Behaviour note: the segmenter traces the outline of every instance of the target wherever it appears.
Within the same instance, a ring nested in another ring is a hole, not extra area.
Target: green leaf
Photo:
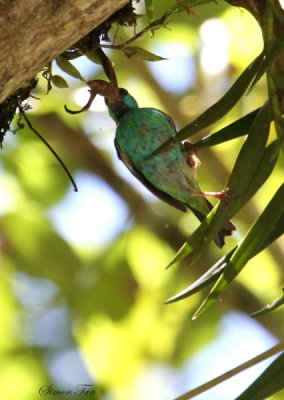
[[[280,297],[274,300],[273,303],[269,304],[263,308],[251,314],[251,317],[255,317],[269,313],[272,311],[273,311],[283,305],[284,305],[284,288],[281,290],[283,291],[283,295]]]
[[[240,76],[233,85],[226,93],[221,99],[214,104],[196,119],[191,123],[179,131],[176,137],[178,141],[184,140],[217,121],[227,113],[237,102],[245,92],[256,73],[263,58],[263,53],[261,53],[246,69]]]
[[[178,262],[182,260],[190,254],[192,255],[197,249],[202,247],[206,245],[205,241],[207,241],[205,235],[210,224],[213,218],[216,208],[214,208],[207,216],[206,218],[199,226],[192,235],[183,245],[178,251],[170,262],[166,267],[166,270]],[[198,253],[196,257],[192,257],[191,261],[191,265],[197,261],[199,255]],[[221,228],[219,227],[216,232]]]
[[[284,352],[282,352],[278,358],[253,382],[236,400],[261,400],[268,399],[270,396],[284,388]]]
[[[241,207],[243,203],[247,202],[249,199],[268,177],[274,168],[280,148],[278,140],[275,140],[266,148],[257,172],[250,186],[242,198],[242,203],[240,204],[234,209],[234,213]],[[235,249],[222,258],[208,271],[204,275],[182,292],[173,298],[171,298],[168,302],[176,301],[189,296],[216,280],[218,277],[226,267]],[[272,230],[264,240],[260,246],[255,249],[251,256],[251,258],[268,246],[284,233],[284,214],[279,216],[279,219]],[[182,259],[189,254],[195,252],[196,258],[198,254],[194,245],[189,246],[187,241],[171,262],[169,266]],[[196,236],[199,241],[201,236]],[[200,235],[204,234],[202,230]],[[194,232],[193,236],[197,234]],[[199,244],[197,241],[197,247]]]
[[[269,133],[271,117],[269,104],[267,102],[259,111],[252,125],[247,138],[239,153],[227,185],[232,192],[232,196],[236,198],[242,196],[249,187],[252,179],[258,170],[260,162],[265,150],[265,147]]]
[[[226,267],[232,255],[236,249],[236,246],[235,248],[228,253],[228,254],[223,257],[213,266],[204,274],[192,284],[181,292],[167,300],[165,303],[166,304],[172,303],[186,298],[198,292],[209,285],[216,281],[217,279],[222,273]]]
[[[229,262],[237,247],[236,247],[216,263],[203,275],[197,280],[187,288],[175,296],[166,301],[166,303],[170,303],[178,301],[188,297],[201,290],[209,285],[217,279],[223,272],[227,266]],[[284,211],[270,233],[264,240],[260,246],[256,247],[254,252],[252,252],[251,257],[252,258],[260,252],[267,247],[274,241],[280,237],[284,232]],[[270,154],[269,149],[273,147],[273,142],[267,149],[266,156]],[[262,166],[269,165],[268,159],[266,165],[264,157]],[[173,259],[173,263],[178,261],[174,260]]]
[[[233,250],[223,257],[201,277],[186,289],[166,302],[168,303],[180,300],[189,296],[209,285],[219,277],[228,264],[236,248],[233,249]],[[273,169],[276,162],[275,151],[278,141],[276,140],[269,145],[266,149],[259,168],[254,178],[255,183],[251,186],[255,188],[262,186],[261,185],[262,180],[258,179],[261,177],[268,176]],[[278,220],[271,232],[267,235],[261,245],[254,250],[256,251],[252,253],[251,258],[253,257],[267,247],[274,241],[284,233],[284,211],[283,214],[279,216]],[[170,266],[187,256],[192,248],[188,247],[186,243],[176,255],[169,265]],[[248,188],[242,201],[247,201],[253,194]]]
[[[56,60],[56,62],[59,68],[66,73],[74,78],[78,79],[84,82],[86,82],[86,81],[82,76],[76,67],[69,61],[64,57],[63,56],[59,56]]]
[[[234,209],[234,213],[246,203],[261,186],[271,173],[276,163],[280,148],[278,140],[275,140],[266,148],[256,173],[249,188],[247,189],[242,197],[242,201]],[[221,270],[220,265],[223,265],[224,270],[233,253],[231,252],[220,260],[207,272],[186,290],[188,294],[184,297],[185,291],[181,298],[187,297],[206,286],[210,284]],[[254,256],[268,246],[284,233],[284,213],[282,214],[271,232],[265,239],[261,246],[256,250]],[[196,252],[195,243],[199,244],[200,236],[204,235],[204,230],[200,231],[198,236],[196,236],[196,243],[191,242],[191,246],[188,246],[188,242],[186,242],[172,260],[168,267],[174,264],[184,258],[192,252]],[[180,300],[176,295],[174,301]],[[197,234],[194,232],[193,236]],[[190,240],[192,241],[192,236]]]
[[[66,80],[64,78],[59,75],[52,75],[51,80],[51,81],[53,84],[55,86],[59,88],[68,88],[68,84]]]
[[[232,257],[227,267],[207,297],[196,312],[193,318],[196,318],[203,312],[209,308],[216,300],[234,278],[239,274],[246,264],[259,250],[262,247],[265,240],[271,233],[278,224],[279,220],[283,218],[284,210],[283,206],[284,202],[284,184],[282,184],[259,218],[252,227],[247,234]]]
[[[200,149],[220,144],[227,141],[246,135],[248,133],[255,118],[260,109],[257,109],[252,112],[237,120],[218,131],[203,138],[199,141],[194,144],[198,149]]]
[[[272,172],[276,164],[280,149],[280,144],[279,140],[275,140],[274,142],[270,143],[267,147],[264,152],[261,160],[258,165],[258,167],[255,174],[251,180],[247,188],[241,196],[239,200],[231,213],[235,214],[242,208],[244,204],[248,202],[268,178]]]
[[[162,57],[139,47],[129,46],[128,47],[122,48],[122,50],[127,57],[130,58],[134,57],[135,58],[141,59],[147,61],[152,61],[152,62],[164,60],[166,59]]]
[[[265,239],[258,250],[258,253],[267,247],[276,240],[283,234],[284,234],[284,213],[282,213],[282,214],[279,218],[278,222],[275,225],[273,229],[270,233]]]
[[[151,154],[146,158],[149,159],[162,151],[174,142],[180,142],[186,139],[212,124],[220,119],[234,106],[244,93],[257,72],[259,65],[263,58],[263,53],[261,53],[246,69],[237,80],[221,99],[214,104],[191,123],[183,128],[172,138],[168,140]]]
[[[262,184],[272,170],[276,161],[275,157],[270,161],[271,154],[277,150],[277,141],[269,150],[265,151],[265,146],[269,132],[270,120],[270,112],[269,105],[265,104],[259,111],[251,127],[248,137],[241,150],[235,164],[227,186],[230,188],[231,194],[229,198],[220,202],[207,216],[206,218],[181,248],[171,261],[168,267],[185,258],[186,256],[191,255],[191,264],[195,263],[204,250],[204,246],[215,237],[225,222],[233,216],[235,212],[241,208],[257,190]]]

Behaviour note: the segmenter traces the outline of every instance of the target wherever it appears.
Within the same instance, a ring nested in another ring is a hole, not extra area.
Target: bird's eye
[[[128,91],[127,90],[123,88],[119,88],[119,94],[122,96],[124,96],[128,94]]]

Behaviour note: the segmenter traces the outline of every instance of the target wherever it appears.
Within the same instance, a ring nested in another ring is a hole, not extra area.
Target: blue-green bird
[[[118,156],[131,172],[137,178],[155,195],[162,200],[179,209],[186,212],[189,207],[201,222],[212,208],[211,203],[203,196],[210,195],[221,198],[220,193],[215,194],[202,192],[196,178],[196,167],[199,161],[192,150],[193,146],[188,143],[174,143],[158,152],[154,152],[177,133],[174,122],[168,115],[161,111],[153,108],[139,108],[135,99],[124,89],[120,88],[116,96],[104,96],[110,114],[117,124],[115,139],[115,145]],[[215,239],[216,246],[221,247],[225,244],[224,237],[232,234],[236,228],[229,220],[220,231]]]
[[[157,197],[182,211],[186,211],[189,207],[201,222],[212,208],[211,203],[203,196],[226,197],[221,193],[214,193],[202,192],[197,181],[195,172],[199,161],[195,154],[193,146],[188,143],[173,143],[160,151],[156,152],[162,145],[177,134],[174,121],[168,115],[161,111],[153,108],[139,108],[135,99],[124,89],[118,87],[116,76],[112,64],[101,48],[97,48],[97,52],[109,81],[99,80],[89,81],[90,95],[88,103],[79,111],[71,111],[65,106],[65,110],[73,114],[82,112],[88,109],[97,94],[104,96],[110,114],[117,124],[115,139],[115,144],[118,156],[133,174],[137,178]],[[231,235],[236,227],[228,220],[215,238],[216,245],[221,248],[225,243],[224,237]]]

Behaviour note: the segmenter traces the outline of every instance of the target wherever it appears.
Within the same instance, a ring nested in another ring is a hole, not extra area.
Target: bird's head
[[[115,96],[111,95],[112,96],[105,96],[105,101],[109,111],[110,116],[116,121],[114,122],[118,122],[121,117],[130,109],[139,107],[135,99],[129,94],[127,90],[123,88],[119,88],[118,91]]]

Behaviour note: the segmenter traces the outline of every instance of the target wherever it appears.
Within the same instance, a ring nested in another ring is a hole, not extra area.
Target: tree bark
[[[128,3],[128,0],[74,0],[70,1],[62,0],[51,0],[47,1],[37,0],[0,0],[0,103],[20,88],[26,86],[30,79],[52,60],[87,34],[111,15]]]

